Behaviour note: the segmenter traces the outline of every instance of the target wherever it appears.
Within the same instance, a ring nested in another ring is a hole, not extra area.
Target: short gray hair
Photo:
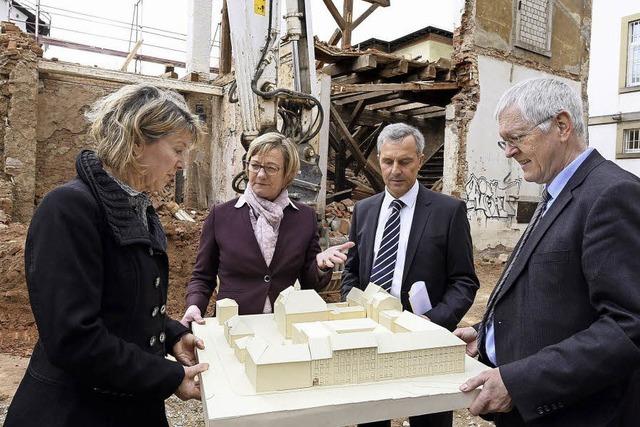
[[[425,139],[421,132],[416,128],[404,123],[393,123],[395,124],[390,124],[384,127],[377,138],[377,152],[379,153],[384,142],[399,142],[408,136],[413,136],[415,140],[418,155],[423,153],[425,145]]]
[[[578,93],[565,82],[552,78],[536,78],[519,82],[504,93],[498,102],[495,113],[496,120],[505,111],[513,107],[518,109],[523,119],[533,125],[562,112],[566,112],[573,123],[576,135],[585,136],[585,126],[583,116],[583,105],[582,100]],[[543,132],[547,132],[552,125],[546,121],[538,126]]]

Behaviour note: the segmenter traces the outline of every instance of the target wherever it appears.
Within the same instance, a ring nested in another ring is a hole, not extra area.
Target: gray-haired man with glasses
[[[482,322],[474,328],[457,329],[454,333],[467,342],[467,352],[493,367],[463,384],[460,390],[467,391],[484,386],[469,408],[472,414],[492,414],[497,426],[636,426],[638,417],[640,349],[640,179],[606,160],[595,150],[587,147],[580,94],[559,80],[544,78],[521,82],[507,91],[499,101],[496,112],[502,141],[497,142],[507,157],[519,162],[525,180],[545,185],[542,200],[511,256],[489,300]]]

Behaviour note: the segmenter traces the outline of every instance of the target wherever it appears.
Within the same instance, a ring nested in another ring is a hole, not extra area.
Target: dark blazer
[[[168,263],[164,233],[153,207],[148,210],[149,232],[131,208],[127,194],[102,169],[99,161],[92,152],[83,151],[76,162],[79,178],[50,192],[39,205],[30,224],[25,251],[26,275],[31,305],[39,333],[39,340],[35,347],[26,373],[9,408],[5,426],[112,426],[167,425],[163,401],[176,390],[184,376],[184,367],[163,357],[187,328],[165,316],[168,279]]]
[[[559,426],[637,426],[640,394],[630,378],[640,365],[640,287],[638,280],[640,269],[640,179],[623,170],[594,151],[588,156],[547,211],[521,251],[496,301],[494,319],[497,364],[516,409],[509,414],[496,416],[497,424],[509,426],[528,425]],[[634,419],[622,416],[625,410],[631,412],[629,405],[633,405]],[[487,361],[482,342],[481,358]]]
[[[275,250],[271,263],[267,266],[258,244],[250,219],[249,206],[245,203],[242,207],[236,208],[237,198],[213,208],[204,223],[194,270],[186,291],[186,306],[197,305],[203,315],[216,286],[216,275],[220,282],[217,299],[232,298],[239,304],[239,314],[259,314],[263,312],[265,300],[268,294],[272,307],[281,291],[294,284],[298,278],[303,289],[320,289],[326,285],[332,277],[330,272],[322,273],[318,270],[316,256],[320,251],[316,214],[312,208],[302,204],[296,204],[297,210],[290,206],[286,206],[281,222]]]
[[[473,252],[465,203],[448,196],[433,192],[420,185],[415,207],[405,261],[401,292],[401,299],[404,309],[411,310],[408,295],[410,286],[417,281],[425,281],[433,308],[425,314],[434,322],[451,330],[454,329],[472,304],[479,285],[473,262]],[[353,286],[363,289],[368,285],[372,266],[375,236],[379,216],[384,196],[383,192],[356,203],[352,217],[350,240],[356,243],[355,247],[350,249],[342,278],[342,293],[345,298]]]

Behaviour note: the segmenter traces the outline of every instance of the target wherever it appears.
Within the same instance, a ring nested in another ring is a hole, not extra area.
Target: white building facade
[[[640,176],[640,3],[633,1],[608,2],[598,1],[593,3],[590,69],[588,83],[589,113],[589,143],[605,157],[613,161],[626,170]]]

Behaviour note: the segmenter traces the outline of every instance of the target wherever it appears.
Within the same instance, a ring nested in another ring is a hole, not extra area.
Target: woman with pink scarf
[[[353,246],[352,242],[330,248],[321,253],[318,239],[316,213],[313,209],[301,203],[295,203],[289,199],[287,188],[299,171],[300,162],[295,144],[279,133],[272,132],[261,135],[252,142],[247,153],[247,171],[249,182],[243,195],[213,208],[204,224],[194,270],[186,292],[186,311],[181,322],[186,326],[191,322],[203,323],[202,317],[215,290],[218,278],[219,284],[216,299],[231,298],[239,304],[239,314],[252,314],[271,313],[273,305],[280,292],[299,280],[303,289],[321,289],[329,282],[334,265],[345,263],[346,256],[343,252]]]

